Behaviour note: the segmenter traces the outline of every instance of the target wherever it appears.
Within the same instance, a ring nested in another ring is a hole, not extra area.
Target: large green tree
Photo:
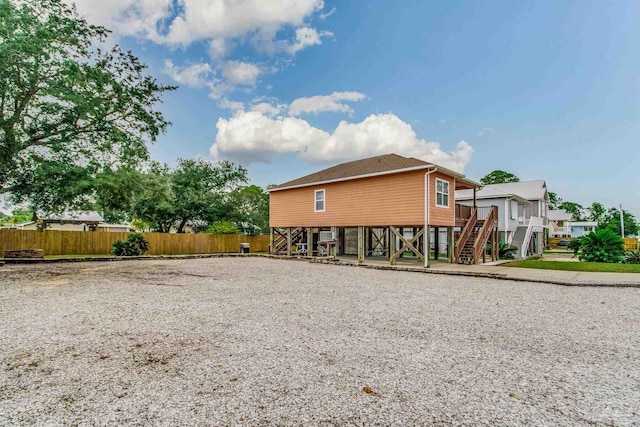
[[[223,220],[234,219],[234,192],[239,186],[247,181],[247,171],[242,167],[227,161],[213,163],[198,159],[179,159],[177,168],[172,169],[165,165],[155,164],[142,177],[142,190],[133,205],[133,212],[136,217],[150,224],[159,232],[169,232],[173,226],[179,234],[184,232],[187,225],[197,230],[206,229],[210,224]]]
[[[598,202],[593,202],[591,206],[587,208],[588,213],[589,211],[588,219],[592,221],[601,221],[603,220],[605,216],[607,211],[603,204],[602,204]]]
[[[244,231],[252,234],[259,233],[266,233],[269,229],[269,196],[262,187],[254,185],[238,188],[232,195],[236,216],[236,221]]]
[[[109,32],[103,27],[90,25],[61,0],[26,0],[18,2],[0,0],[0,194],[9,193],[15,202],[28,201],[35,209],[60,210],[71,204],[91,199],[96,175],[113,166],[132,166],[147,158],[147,144],[153,141],[170,125],[155,108],[162,93],[173,88],[161,85],[145,73],[145,66],[130,52],[125,52],[118,45],[108,48],[101,47]]]
[[[584,216],[584,210],[583,206],[574,202],[564,201],[558,205],[558,209],[562,209],[569,213],[571,213],[574,221],[582,221]]]
[[[616,208],[610,208],[599,222],[598,228],[609,230],[619,235],[622,233],[621,223],[620,210]],[[634,215],[627,211],[623,211],[624,231],[626,236],[634,236],[638,235],[638,230],[639,230],[637,221]]]
[[[520,182],[519,178],[515,175],[511,173],[500,170],[495,170],[480,179],[480,182],[485,185],[503,183]]]

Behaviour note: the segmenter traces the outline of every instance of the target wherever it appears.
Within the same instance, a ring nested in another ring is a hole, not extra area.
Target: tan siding
[[[306,227],[317,226],[321,227],[338,226],[384,226],[391,225],[402,226],[419,225],[424,223],[424,170],[346,181],[287,190],[270,192],[270,223],[272,227]],[[430,224],[448,226],[454,225],[453,190],[453,178],[437,172],[430,177],[431,185],[432,212]],[[450,209],[435,208],[435,181],[433,175],[442,177],[450,181]],[[325,212],[314,212],[314,191],[318,189],[325,189]]]
[[[430,200],[429,223],[430,225],[439,226],[452,226],[455,222],[455,206],[454,195],[455,191],[454,178],[438,171],[430,175],[429,179],[430,195],[429,193]],[[440,179],[449,182],[449,207],[447,208],[436,206],[436,179]]]

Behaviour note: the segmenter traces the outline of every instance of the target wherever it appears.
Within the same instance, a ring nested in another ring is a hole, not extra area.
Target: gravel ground
[[[2,266],[0,275],[0,425],[238,425],[618,425],[640,425],[640,289],[582,288],[376,270],[257,258],[221,259],[142,261]]]

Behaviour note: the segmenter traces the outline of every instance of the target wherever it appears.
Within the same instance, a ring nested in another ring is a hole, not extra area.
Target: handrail
[[[522,259],[526,258],[528,252],[528,248],[533,234],[533,229],[541,227],[543,225],[542,218],[532,216],[529,220],[529,224],[528,224],[524,239],[521,247],[520,256]]]
[[[455,257],[456,261],[458,260],[463,248],[465,243],[474,227],[477,220],[477,213],[478,213],[476,208],[474,208],[458,239],[456,243],[455,250]]]
[[[495,227],[497,220],[497,206],[492,206],[480,230],[479,231],[474,243],[473,252],[473,263],[476,264],[483,250],[486,250],[486,242]]]

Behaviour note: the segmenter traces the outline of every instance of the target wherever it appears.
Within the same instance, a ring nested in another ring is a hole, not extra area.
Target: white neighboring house
[[[518,257],[523,258],[535,254],[541,254],[546,246],[546,236],[545,230],[548,226],[548,209],[549,197],[545,180],[528,181],[487,185],[476,191],[476,198],[480,207],[480,200],[494,198],[503,203],[492,203],[498,207],[498,218],[505,218],[505,228],[504,241],[519,248]],[[456,191],[456,203],[473,203],[473,194],[471,190]],[[507,234],[506,223],[512,226],[517,223],[515,230],[509,229]],[[517,214],[514,213],[517,204]],[[509,204],[504,203],[509,200]]]
[[[572,237],[572,214],[562,209],[548,211],[549,231],[549,237],[567,238]]]
[[[527,206],[532,205],[529,201],[516,194],[506,193],[490,186],[486,186],[476,191],[476,205],[479,207],[485,207],[498,206],[498,225],[499,241],[504,243],[511,244],[514,236],[519,226],[518,215]],[[455,198],[456,204],[473,207],[473,190],[460,190],[455,192]]]
[[[578,222],[571,222],[571,237],[575,238],[583,236],[595,231],[598,225],[598,221],[582,221]]]
[[[103,218],[95,211],[67,211],[61,214],[38,215],[38,219],[44,221],[47,225],[46,230],[76,231],[93,231],[116,232],[127,232],[136,231],[133,227],[126,225],[105,223]],[[38,221],[28,221],[8,228],[28,230],[38,230]]]

